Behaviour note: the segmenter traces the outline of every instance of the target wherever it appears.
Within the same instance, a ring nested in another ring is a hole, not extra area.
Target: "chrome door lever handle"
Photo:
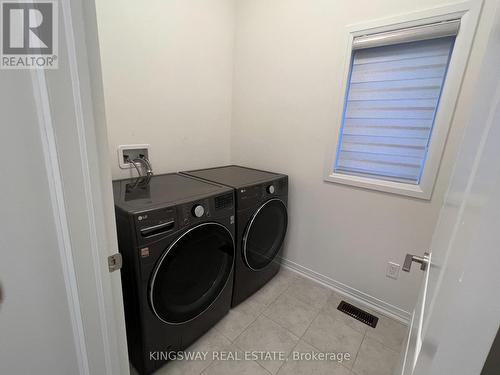
[[[406,255],[402,270],[406,272],[410,272],[412,263],[416,262],[421,264],[420,269],[424,271],[426,270],[429,263],[429,253],[425,251],[424,256],[419,256],[411,254]]]

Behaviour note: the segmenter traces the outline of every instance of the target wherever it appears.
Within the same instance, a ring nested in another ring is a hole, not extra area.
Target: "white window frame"
[[[347,26],[346,50],[344,71],[339,91],[344,93],[339,101],[335,117],[336,121],[335,132],[332,137],[328,149],[327,159],[325,163],[324,176],[325,181],[344,184],[429,200],[431,196],[458,98],[462,81],[467,65],[483,0],[463,2],[375,21]],[[350,68],[353,50],[353,41],[356,37],[424,25],[453,19],[460,19],[460,28],[456,38],[435,120],[425,163],[419,184],[390,181],[375,178],[351,175],[334,172],[334,168],[342,123]]]

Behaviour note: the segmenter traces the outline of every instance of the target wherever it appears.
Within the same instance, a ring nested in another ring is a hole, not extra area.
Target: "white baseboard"
[[[324,285],[338,293],[347,297],[367,307],[399,321],[405,325],[409,325],[411,317],[411,313],[401,309],[395,306],[344,284],[338,281],[305,267],[285,258],[281,258],[282,265],[290,270]]]

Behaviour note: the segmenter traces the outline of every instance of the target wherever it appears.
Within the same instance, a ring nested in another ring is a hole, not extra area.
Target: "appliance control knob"
[[[271,185],[267,187],[267,191],[269,194],[273,194],[275,193],[275,189],[274,185]]]
[[[203,216],[205,212],[205,210],[203,206],[201,205],[195,205],[192,210],[192,214],[196,217],[199,218]]]

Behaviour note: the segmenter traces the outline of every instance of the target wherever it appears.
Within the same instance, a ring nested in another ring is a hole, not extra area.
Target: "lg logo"
[[[57,2],[53,0],[26,2],[14,2],[5,0],[1,2],[2,39],[1,58],[1,68],[12,69],[49,68],[57,68]]]

